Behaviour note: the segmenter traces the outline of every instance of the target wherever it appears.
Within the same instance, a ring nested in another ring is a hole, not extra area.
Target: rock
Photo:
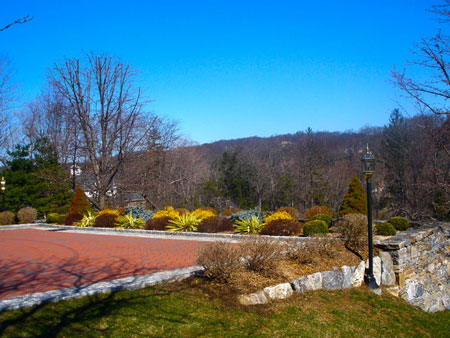
[[[335,270],[331,271],[322,272],[322,278],[323,288],[329,290],[331,290],[342,289],[343,285],[344,278],[344,274],[337,269],[335,267]]]
[[[241,304],[246,305],[266,304],[268,301],[264,292],[262,291],[258,291],[258,292],[246,295],[240,295],[238,299]]]
[[[389,253],[385,252],[381,252],[380,251],[379,256],[381,260],[381,284],[387,286],[391,286],[395,285],[396,280],[393,265],[392,259]]]
[[[342,288],[352,288],[352,278],[353,272],[355,269],[354,267],[344,266],[342,266],[341,269],[343,273],[343,281]]]
[[[377,257],[373,257],[373,273],[377,284],[380,285],[381,281],[381,261],[380,257],[376,256]],[[369,262],[367,259],[366,264],[366,269],[370,268],[369,267]]]
[[[378,287],[379,288],[371,289],[369,287],[369,289],[371,292],[380,296],[382,295],[382,289]]]
[[[360,287],[364,279],[365,265],[364,261],[361,261],[357,268],[356,269],[353,273],[351,282],[353,287]]]
[[[268,287],[264,288],[264,292],[268,298],[272,299],[284,299],[290,297],[293,293],[292,287],[291,287],[290,283],[283,283],[272,287]]]
[[[322,289],[322,274],[319,272],[292,281],[292,285],[295,291],[298,292],[303,292],[317,290]]]
[[[398,297],[399,297],[399,287],[397,286],[390,286],[392,287],[388,287],[384,288],[385,291],[393,296]]]

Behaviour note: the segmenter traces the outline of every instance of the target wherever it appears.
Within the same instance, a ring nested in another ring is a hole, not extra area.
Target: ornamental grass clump
[[[342,235],[345,241],[345,245],[354,250],[361,249],[367,247],[368,235],[368,221],[367,216],[360,214],[348,214],[339,219],[337,225],[337,229]]]
[[[202,221],[196,215],[192,213],[191,213],[180,215],[179,218],[169,220],[169,225],[166,226],[166,230],[170,232],[193,232],[197,231],[197,228],[198,224]]]
[[[261,231],[265,224],[261,219],[257,217],[252,215],[249,219],[239,219],[236,221],[234,223],[235,232],[239,234],[257,234]]]
[[[94,215],[89,211],[88,210],[88,214],[83,217],[80,221],[76,223],[77,226],[82,227],[90,227],[94,226],[96,216]]]
[[[281,251],[280,245],[277,244],[277,242],[269,238],[258,237],[254,238],[250,238],[245,241],[241,244],[242,255],[244,258],[246,263],[246,267],[250,270],[264,274],[269,275],[275,268],[276,264],[276,260],[279,256]]]

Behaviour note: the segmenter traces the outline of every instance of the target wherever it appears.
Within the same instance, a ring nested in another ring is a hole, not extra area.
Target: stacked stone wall
[[[430,312],[441,311],[446,309],[450,309],[450,223],[432,223],[404,232],[383,241],[378,242],[374,245],[388,254],[392,257],[393,266],[399,289],[399,295],[411,304],[421,307],[425,311]]]

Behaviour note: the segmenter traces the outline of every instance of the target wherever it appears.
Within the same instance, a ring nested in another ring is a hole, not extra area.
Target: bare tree
[[[0,148],[4,149],[6,145],[8,138],[10,134],[10,118],[9,111],[12,103],[14,99],[14,86],[11,85],[11,74],[12,74],[9,60],[6,58],[0,58]]]
[[[28,15],[25,16],[18,19],[13,22],[12,22],[1,28],[0,27],[0,32],[5,30],[9,28],[14,25],[19,24],[23,24],[32,20],[33,18]]]
[[[112,187],[114,179],[127,157],[132,153],[152,146],[156,146],[160,138],[158,130],[160,118],[142,110],[145,103],[141,88],[137,86],[137,72],[128,65],[106,54],[101,55],[87,54],[85,60],[73,59],[66,59],[64,63],[55,66],[49,73],[50,82],[68,102],[73,113],[77,118],[83,138],[83,141],[95,180],[95,186],[94,191],[100,208],[105,207],[105,198],[108,192]]]

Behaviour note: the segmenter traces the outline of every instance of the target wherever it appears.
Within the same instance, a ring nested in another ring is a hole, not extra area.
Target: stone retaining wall
[[[411,304],[421,307],[425,311],[430,312],[441,311],[446,309],[450,309],[450,223],[436,223],[438,222],[425,225],[399,234],[383,241],[375,243],[376,247],[390,254],[392,258],[394,270],[399,288],[399,295]]]

